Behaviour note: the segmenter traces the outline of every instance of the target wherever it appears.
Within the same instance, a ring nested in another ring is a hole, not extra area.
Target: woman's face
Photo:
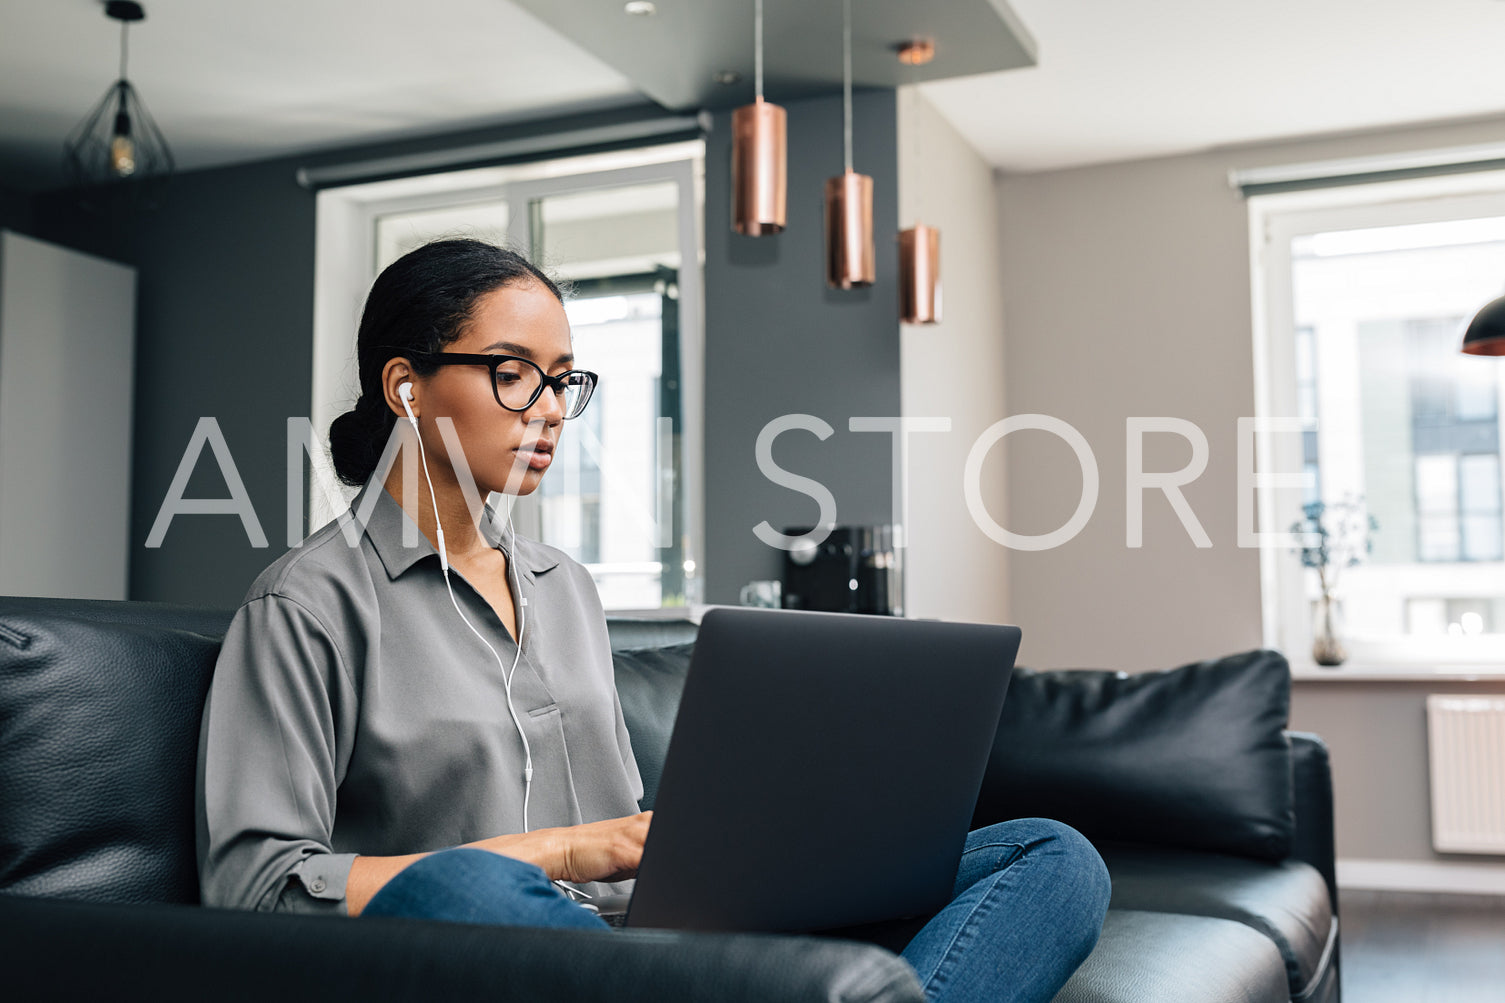
[[[528,409],[519,413],[502,408],[493,393],[491,372],[483,365],[440,366],[431,376],[417,378],[422,419],[450,416],[472,475],[482,497],[493,491],[524,495],[534,492],[551,462],[564,420],[564,400],[547,386]],[[573,367],[571,333],[564,308],[551,292],[535,280],[502,287],[480,297],[462,337],[442,347],[445,352],[520,356],[537,364],[547,375],[555,376]],[[425,419],[425,444],[431,455],[442,455],[462,478],[459,457],[450,457],[437,430]]]

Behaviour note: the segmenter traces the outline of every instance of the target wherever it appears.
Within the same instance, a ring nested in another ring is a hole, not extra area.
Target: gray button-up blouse
[[[228,629],[206,703],[201,731],[197,793],[197,855],[203,902],[213,906],[346,913],[346,881],[355,855],[399,855],[441,849],[523,829],[523,749],[511,718],[497,661],[458,616],[446,591],[437,553],[387,492],[373,482],[343,515],[279,559],[257,578]],[[588,571],[556,549],[512,536],[489,508],[481,530],[515,565],[525,619],[523,651],[512,682],[514,705],[533,751],[534,771],[528,819],[531,828],[571,825],[636,813],[643,788],[617,698],[603,610]],[[510,669],[518,648],[488,603],[452,568],[454,598]],[[630,884],[581,886],[592,894],[629,888]],[[363,532],[356,514],[371,502]]]

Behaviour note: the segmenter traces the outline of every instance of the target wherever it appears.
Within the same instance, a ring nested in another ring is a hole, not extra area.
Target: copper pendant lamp
[[[871,286],[876,277],[872,206],[873,182],[870,176],[855,173],[852,168],[851,25],[850,0],[843,1],[843,97],[845,170],[842,175],[828,179],[825,185],[825,231],[827,284],[834,288],[847,289]]]
[[[1469,323],[1460,349],[1463,353],[1484,356],[1505,356],[1505,297],[1500,297],[1482,307]]]
[[[732,118],[733,145],[732,158],[733,228],[738,233],[751,236],[780,233],[785,227],[787,163],[786,152],[786,113],[783,107],[765,102],[763,98],[763,1],[755,0],[755,102],[734,110]]]
[[[899,233],[899,289],[901,322],[911,324],[935,324],[941,321],[940,251],[940,229],[917,221],[915,225]],[[901,62],[913,66],[923,65],[933,59],[935,48],[931,41],[918,39],[900,47],[897,54]],[[919,133],[918,94],[912,85],[911,94],[915,112],[911,117],[915,138],[915,162],[925,148]],[[923,180],[918,189],[923,193]]]
[[[899,233],[899,286],[901,322],[911,324],[935,324],[941,321],[940,251],[940,233],[937,228],[920,223]]]

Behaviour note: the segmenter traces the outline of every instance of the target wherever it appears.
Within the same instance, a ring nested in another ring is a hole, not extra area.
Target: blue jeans
[[[902,951],[932,1003],[1047,1003],[1095,946],[1108,905],[1110,886],[1105,865],[1087,840],[1065,824],[1045,819],[1019,819],[990,826],[968,834],[950,904],[929,920]],[[400,872],[373,897],[361,915],[407,916],[460,922],[526,926],[609,929],[608,925],[557,890],[540,868],[483,850],[462,847],[427,856]]]

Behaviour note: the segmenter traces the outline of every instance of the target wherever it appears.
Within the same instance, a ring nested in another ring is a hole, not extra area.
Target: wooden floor
[[[1465,896],[1343,890],[1340,897],[1343,1003],[1505,1003],[1505,896]]]

